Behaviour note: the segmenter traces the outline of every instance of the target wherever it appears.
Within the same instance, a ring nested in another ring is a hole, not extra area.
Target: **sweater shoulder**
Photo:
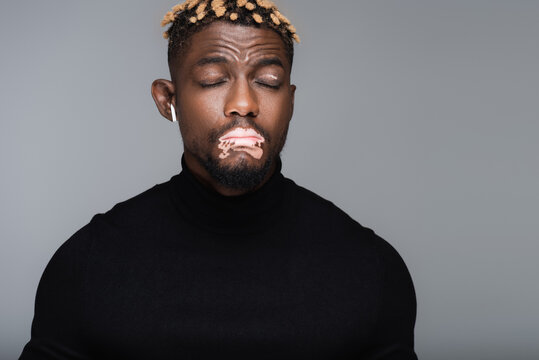
[[[293,196],[296,200],[297,212],[303,217],[314,219],[316,219],[325,223],[330,222],[349,231],[367,234],[374,234],[373,230],[370,229],[363,226],[331,201],[326,199],[310,190],[297,184],[293,181],[286,178],[289,191],[294,194]]]
[[[137,229],[139,227],[160,218],[162,214],[167,212],[171,206],[169,193],[170,189],[170,180],[163,183],[157,184],[150,188],[128,199],[115,204],[111,209],[105,212],[96,214],[92,219],[91,223],[105,223],[111,226],[116,227]]]
[[[330,201],[325,199],[311,191],[302,187],[287,179],[289,188],[295,193],[298,205],[296,209],[299,228],[308,234],[308,245],[313,247],[333,256],[341,262],[345,259],[349,259],[356,264],[371,264],[383,278],[392,277],[401,279],[406,288],[411,299],[415,297],[411,277],[404,260],[394,246],[369,228],[362,225]]]
[[[313,192],[297,184],[290,179],[286,179],[289,191],[293,192],[296,199],[296,208],[297,218],[303,228],[314,228],[313,234],[329,234],[332,240],[331,245],[340,241],[344,248],[350,250],[356,250],[369,253],[381,259],[394,259],[398,261],[401,257],[392,245],[380,236],[372,229],[361,224],[332,202]]]

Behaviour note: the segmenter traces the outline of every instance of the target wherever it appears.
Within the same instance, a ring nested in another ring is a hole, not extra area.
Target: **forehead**
[[[234,60],[241,62],[247,62],[254,59],[267,56],[275,56],[279,57],[285,66],[289,67],[285,44],[281,38],[275,31],[265,28],[258,28],[249,26],[237,25],[231,23],[220,21],[211,24],[193,35],[190,41],[190,45],[183,55],[183,63],[190,64],[197,61],[202,57],[209,55],[213,53],[230,57]]]

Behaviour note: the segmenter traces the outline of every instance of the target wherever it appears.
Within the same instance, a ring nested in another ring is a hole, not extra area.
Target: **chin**
[[[274,160],[270,157],[256,159],[245,153],[237,152],[239,153],[233,153],[225,159],[221,159],[213,157],[208,157],[202,163],[203,166],[210,175],[222,185],[228,188],[238,190],[250,190],[255,188],[261,184],[266,178],[273,164]]]
[[[235,168],[238,167],[262,167],[267,159],[268,158],[263,156],[258,159],[250,155],[246,152],[240,151],[235,152],[231,152],[227,158],[223,159],[219,159],[219,162],[224,166]]]

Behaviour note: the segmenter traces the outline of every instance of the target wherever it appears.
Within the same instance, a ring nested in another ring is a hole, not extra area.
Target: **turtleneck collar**
[[[219,233],[257,233],[270,229],[284,212],[284,201],[285,179],[281,172],[281,161],[278,157],[274,173],[260,189],[244,195],[228,197],[222,195],[200,183],[188,168],[182,155],[182,172],[171,179],[172,196],[176,207],[182,216],[189,222],[201,227],[206,230]]]

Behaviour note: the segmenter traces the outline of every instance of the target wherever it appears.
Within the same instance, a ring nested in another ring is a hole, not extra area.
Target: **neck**
[[[173,177],[171,191],[176,208],[187,221],[204,229],[224,234],[257,233],[271,229],[274,224],[280,222],[284,215],[289,206],[285,204],[289,198],[286,193],[286,180],[281,173],[281,165],[280,158],[276,158],[274,174],[256,191],[252,191],[241,196],[227,196],[217,192],[211,187],[205,184],[194,174],[186,163],[185,153],[182,159],[182,170],[180,174]]]

